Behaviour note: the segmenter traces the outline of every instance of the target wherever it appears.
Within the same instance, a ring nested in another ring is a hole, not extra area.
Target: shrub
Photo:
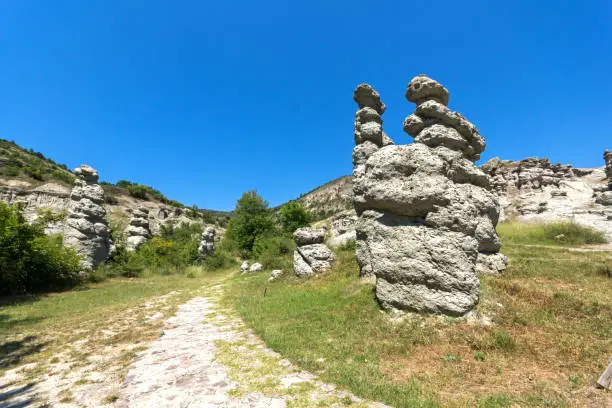
[[[73,184],[74,182],[75,176],[69,172],[60,170],[54,170],[51,174],[53,178],[57,179],[69,184]]]
[[[302,227],[308,226],[312,219],[312,214],[303,207],[302,203],[293,201],[286,204],[280,208],[280,220],[283,230],[288,233],[292,233],[299,228]]]
[[[0,294],[5,295],[59,289],[71,286],[77,282],[80,269],[80,260],[75,251],[62,245],[62,239],[60,235],[47,236],[44,232],[44,223],[40,221],[31,225],[27,223],[21,211],[0,201]]]
[[[10,166],[6,166],[3,170],[3,173],[7,176],[11,177],[15,177],[19,175],[19,168],[18,166],[8,165]]]
[[[221,249],[216,249],[214,253],[204,259],[203,264],[205,269],[211,271],[221,269],[226,269],[237,265],[237,260],[232,254]]]
[[[226,234],[226,239],[234,241],[236,247],[245,256],[249,256],[251,253],[256,240],[271,233],[277,228],[273,217],[268,207],[268,203],[254,191],[249,191],[244,193],[237,203],[234,212],[235,216],[229,222]]]
[[[261,237],[256,240],[253,249],[253,256],[268,269],[282,269],[286,270],[291,269],[292,261],[292,256],[295,246],[293,239],[287,236],[269,236],[265,237]]]

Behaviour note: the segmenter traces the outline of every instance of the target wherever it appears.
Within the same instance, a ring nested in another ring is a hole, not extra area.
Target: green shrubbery
[[[80,261],[77,255],[72,249],[66,248],[62,245],[62,237],[58,235],[47,236],[44,232],[44,224],[48,219],[44,217],[34,224],[28,224],[20,210],[0,201],[0,294],[4,295],[60,289],[71,286],[79,280]]]
[[[281,225],[284,231],[291,234],[299,228],[304,227],[309,225],[313,218],[311,213],[305,209],[302,203],[294,201],[291,201],[281,207],[279,212]]]

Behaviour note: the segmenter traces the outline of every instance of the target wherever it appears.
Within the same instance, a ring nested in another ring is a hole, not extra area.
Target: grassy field
[[[483,407],[548,406],[602,407],[612,403],[612,393],[594,389],[594,383],[605,368],[612,345],[612,280],[612,253],[576,253],[562,246],[570,243],[555,240],[559,228],[564,229],[567,241],[580,244],[602,241],[587,231],[572,231],[573,227],[501,226],[503,249],[512,261],[505,275],[483,277],[479,314],[493,321],[491,326],[459,319],[410,315],[394,317],[380,311],[374,299],[372,286],[359,280],[354,255],[350,252],[340,253],[337,266],[326,274],[307,281],[288,276],[270,284],[263,275],[235,277],[226,293],[225,302],[235,308],[269,346],[302,367],[320,375],[323,380],[336,383],[363,397],[384,402],[396,407]],[[549,246],[535,248],[519,242]]]

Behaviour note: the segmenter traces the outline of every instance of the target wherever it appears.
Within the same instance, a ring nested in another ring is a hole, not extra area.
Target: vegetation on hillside
[[[66,248],[62,245],[62,237],[58,235],[45,235],[44,228],[49,221],[54,221],[54,215],[41,216],[34,224],[28,224],[19,208],[10,206],[0,201],[0,295],[10,295],[66,288],[77,283],[79,279],[80,261],[77,255],[72,249]]]
[[[23,177],[32,179],[38,181],[57,181],[68,184],[72,184],[74,180],[74,175],[67,169],[66,165],[57,163],[51,159],[46,157],[42,153],[37,152],[32,149],[26,150],[17,145],[14,141],[0,139],[0,174],[9,177]]]

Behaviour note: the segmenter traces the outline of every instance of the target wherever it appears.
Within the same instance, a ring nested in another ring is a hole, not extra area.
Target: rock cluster
[[[133,251],[137,249],[151,238],[151,234],[149,224],[149,209],[146,207],[139,207],[133,211],[131,221],[130,219],[130,224],[126,230],[128,236],[127,241],[127,251]]]
[[[297,276],[307,276],[322,272],[328,269],[332,266],[334,259],[333,252],[324,244],[325,232],[321,229],[313,229],[309,227],[300,228],[294,232],[293,237],[297,245],[293,259],[293,264],[294,270]]]
[[[64,244],[75,248],[82,260],[82,266],[86,269],[92,269],[107,259],[112,247],[112,242],[110,238],[110,229],[105,218],[106,212],[103,206],[104,200],[104,191],[98,183],[98,174],[96,170],[86,165],[82,165],[74,170],[76,177],[70,196],[66,225],[64,229]]]
[[[198,253],[202,259],[207,257],[213,253],[215,249],[215,236],[216,232],[213,227],[206,227],[203,231],[200,244],[198,248]]]
[[[604,152],[605,170],[605,174],[609,181],[607,188],[600,192],[595,192],[595,202],[602,205],[607,206],[612,206],[612,151],[606,150]]]
[[[539,159],[532,157],[515,162],[510,160],[501,160],[497,157],[490,160],[480,168],[491,177],[491,186],[499,193],[505,193],[511,190],[525,190],[542,189],[543,187],[550,186],[558,187],[562,180],[572,179],[575,177],[574,170],[571,165],[562,165],[558,163],[551,165],[547,158]]]
[[[416,104],[416,111],[404,120],[404,129],[416,142],[408,145],[385,145],[381,116],[385,109],[377,92],[368,84],[359,85],[353,96],[359,107],[355,124],[355,140],[357,144],[353,151],[355,208],[359,217],[356,228],[357,259],[362,275],[374,274],[376,278],[376,295],[382,307],[460,316],[474,309],[479,299],[478,272],[503,272],[508,259],[499,252],[500,242],[495,229],[500,212],[497,197],[490,191],[490,178],[474,164],[485,148],[485,141],[474,126],[461,115],[446,108],[450,94],[441,84],[420,74],[409,83],[405,98]]]

